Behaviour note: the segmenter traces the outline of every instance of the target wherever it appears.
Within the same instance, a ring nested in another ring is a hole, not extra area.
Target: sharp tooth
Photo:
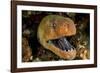
[[[70,52],[70,50],[67,51]]]
[[[73,51],[73,48],[71,48],[71,51]]]

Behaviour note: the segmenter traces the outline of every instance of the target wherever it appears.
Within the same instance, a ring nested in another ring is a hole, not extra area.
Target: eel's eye
[[[54,23],[53,22],[52,26],[55,30],[56,27],[56,24]]]

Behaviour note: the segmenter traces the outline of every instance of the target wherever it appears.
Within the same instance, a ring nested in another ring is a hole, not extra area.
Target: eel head
[[[40,23],[39,27],[38,28],[38,36],[37,34],[40,43],[43,47],[51,51],[57,55],[61,58],[66,59],[70,59],[68,60],[73,59],[76,57],[76,50],[74,46],[70,44],[70,43],[67,39],[68,35],[69,37],[76,34],[76,28],[74,23],[73,20],[69,19],[71,18],[62,17],[64,16],[54,15],[49,15],[45,17],[44,17]]]

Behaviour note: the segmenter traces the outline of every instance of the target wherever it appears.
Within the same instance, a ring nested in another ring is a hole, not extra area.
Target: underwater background
[[[89,57],[90,47],[90,15],[87,13],[79,13],[63,12],[53,12],[37,11],[32,11],[22,10],[22,46],[23,44],[22,51],[22,62],[31,62],[46,61],[54,61],[65,60],[61,58],[50,51],[44,48],[39,42],[37,38],[37,30],[40,23],[43,18],[48,15],[59,15],[64,17],[68,17],[72,19],[74,21],[76,28],[76,35],[68,37],[68,39],[70,42],[70,43],[74,45],[74,46],[77,50],[77,54],[75,59],[73,60],[84,60],[83,56],[85,56],[85,59],[89,59],[90,55]],[[26,58],[28,57],[29,59]]]

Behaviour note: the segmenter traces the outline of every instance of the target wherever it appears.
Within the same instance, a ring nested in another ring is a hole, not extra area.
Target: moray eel
[[[37,36],[40,43],[44,48],[49,50],[51,51],[61,58],[64,59],[72,60],[73,59],[76,57],[76,49],[72,46],[74,45],[71,45],[67,39],[68,36],[71,36],[76,34],[76,28],[74,23],[73,20],[72,20],[69,18],[58,15],[47,15],[49,16],[45,16],[41,21],[38,28]]]

